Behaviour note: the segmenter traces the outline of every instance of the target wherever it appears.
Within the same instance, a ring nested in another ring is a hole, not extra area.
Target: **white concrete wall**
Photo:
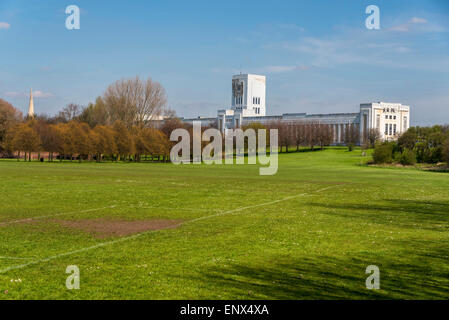
[[[232,93],[231,98],[231,108],[236,111],[242,111],[243,117],[266,116],[266,78],[265,76],[250,74],[241,74],[233,76],[233,81],[237,80],[243,84],[243,92],[242,103],[238,102],[238,97],[235,97]]]
[[[361,112],[361,130],[363,130],[363,114],[369,113],[369,117],[367,129],[375,128],[379,130],[382,140],[395,140],[410,127],[410,107],[399,103],[394,103],[379,102],[375,103],[361,104],[360,108]]]

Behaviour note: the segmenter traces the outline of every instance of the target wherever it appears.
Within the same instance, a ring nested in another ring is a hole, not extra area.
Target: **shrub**
[[[449,137],[445,142],[443,148],[443,158],[449,166]]]
[[[377,144],[374,151],[373,156],[373,158],[374,162],[379,164],[382,163],[391,163],[393,159],[394,143],[388,142],[382,142],[384,143]]]
[[[404,151],[400,154],[399,158],[399,162],[403,165],[414,165],[416,162],[416,158],[415,153],[411,150],[406,148],[406,149],[402,150]]]

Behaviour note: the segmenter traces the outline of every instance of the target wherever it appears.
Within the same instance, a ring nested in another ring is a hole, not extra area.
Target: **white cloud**
[[[5,22],[0,22],[0,29],[8,29],[10,28],[10,24]]]
[[[389,30],[399,32],[407,32],[411,29],[410,28],[409,24],[404,24],[402,25],[398,25],[390,28]]]
[[[304,65],[309,66],[309,68],[333,68],[339,65],[346,64],[358,64],[406,69],[434,71],[441,72],[449,70],[449,56],[443,51],[437,53],[429,54],[423,52],[419,46],[408,38],[402,37],[398,37],[391,33],[386,32],[382,33],[374,33],[363,30],[347,30],[337,34],[320,38],[314,37],[306,37],[295,40],[272,43],[264,47],[270,50],[286,50],[299,55],[294,59],[303,61]],[[277,72],[285,72],[293,70],[292,65],[286,64],[286,66],[268,69],[268,71]],[[428,59],[419,58],[415,55],[409,54],[412,52],[418,54],[423,54],[427,55]]]
[[[292,30],[294,31],[301,32],[305,32],[305,28],[302,27],[295,24],[281,24],[280,23],[279,28]]]
[[[45,98],[51,97],[55,96],[51,93],[48,93],[38,90],[34,92],[33,91],[33,96],[39,98]]]
[[[22,93],[16,92],[5,92],[5,96],[10,97],[15,97],[22,96]]]
[[[409,21],[412,23],[416,24],[420,24],[427,23],[427,20],[423,18],[415,17],[414,17]]]
[[[389,30],[393,31],[402,32],[406,32],[410,31],[413,26],[414,25],[419,24],[424,25],[422,24],[427,24],[428,21],[426,19],[418,17],[414,17],[407,22],[406,23],[391,27]]]
[[[297,70],[307,70],[308,68],[308,67],[301,65],[300,66],[294,65],[288,65],[286,66],[267,66],[263,68],[263,71],[268,72],[274,73],[278,73],[289,72]]]
[[[38,90],[34,91],[33,92],[33,97],[40,98],[47,98],[55,96],[51,93],[45,92]],[[28,97],[29,95],[29,93],[18,92],[12,91],[8,91],[10,92],[5,92],[5,96],[10,97]]]

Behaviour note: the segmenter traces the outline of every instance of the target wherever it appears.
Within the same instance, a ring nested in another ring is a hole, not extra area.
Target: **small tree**
[[[344,139],[345,143],[348,147],[349,151],[352,151],[355,145],[359,142],[360,138],[360,134],[358,128],[358,127],[353,124],[349,124],[347,127],[347,129],[345,131],[345,135]]]
[[[367,136],[370,148],[374,148],[376,143],[376,142],[380,140],[381,136],[379,129],[375,128],[371,128],[368,132]]]
[[[19,151],[25,151],[25,161],[28,152],[28,160],[31,161],[31,153],[37,151],[40,145],[40,140],[37,132],[33,129],[27,124],[22,124],[17,127],[17,131],[16,131],[12,140],[12,144],[13,148]]]
[[[385,142],[381,143],[378,143],[375,148],[373,155],[373,159],[375,163],[379,164],[384,163],[391,163],[393,160],[393,155],[394,147],[393,143],[389,142]]]
[[[400,154],[399,158],[399,162],[403,165],[414,165],[416,162],[416,158],[415,154],[412,150],[408,149],[404,149]]]

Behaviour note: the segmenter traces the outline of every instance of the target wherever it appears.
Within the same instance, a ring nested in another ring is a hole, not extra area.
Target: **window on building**
[[[392,116],[390,114],[390,119],[392,119]]]
[[[397,126],[395,123],[393,126],[393,134],[395,135],[397,131]]]
[[[392,124],[390,124],[389,127],[389,135],[392,135]]]
[[[397,118],[398,117],[394,116],[393,119],[396,120]]]
[[[386,114],[385,119],[388,119],[388,115],[387,116]]]
[[[385,135],[388,135],[388,124],[385,124]]]

